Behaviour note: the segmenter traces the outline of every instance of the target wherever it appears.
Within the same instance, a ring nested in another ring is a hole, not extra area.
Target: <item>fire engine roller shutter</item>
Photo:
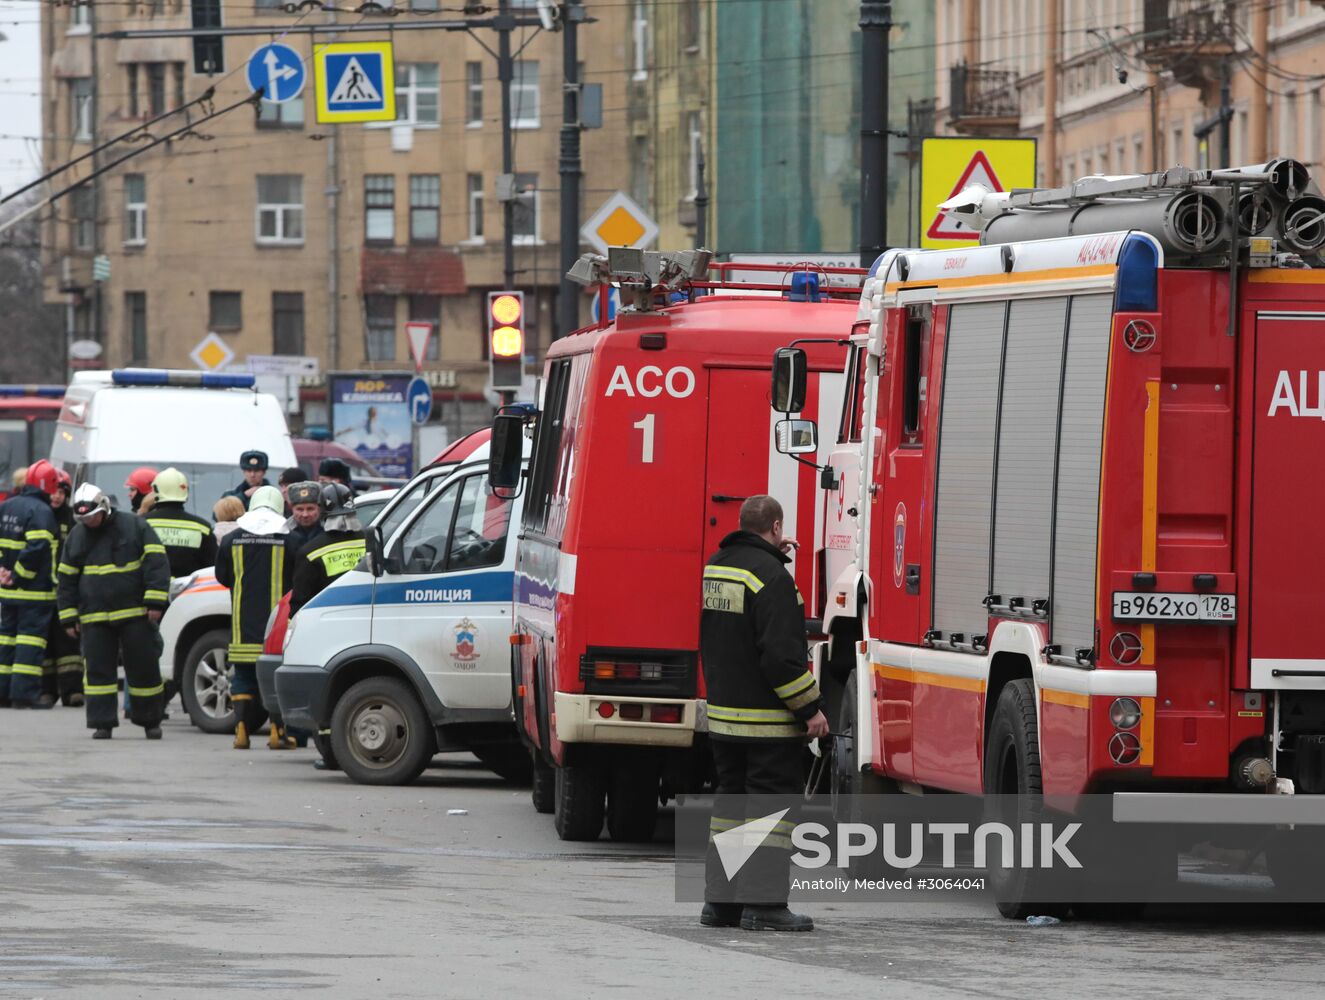
[[[1112,298],[1106,295],[1076,296],[1072,302],[1063,378],[1063,395],[1058,452],[1053,571],[1051,642],[1061,646],[1065,656],[1094,646],[1099,485],[1105,391],[1112,312]]]
[[[935,505],[933,604],[933,628],[946,634],[983,635],[987,629],[987,617],[983,602],[988,588],[995,436],[998,406],[998,384],[1003,348],[1006,306],[1003,302],[953,305],[947,331]]]
[[[1010,303],[998,432],[993,547],[992,591],[1006,602],[1019,597],[1025,610],[1049,598],[1054,466],[1059,394],[1067,313],[1067,298],[1017,300]]]

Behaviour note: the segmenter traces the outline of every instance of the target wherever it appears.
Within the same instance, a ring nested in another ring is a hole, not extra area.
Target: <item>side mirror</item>
[[[521,486],[521,469],[523,453],[524,416],[513,414],[499,414],[494,420],[490,444],[488,482],[494,494],[506,499],[511,499]]]
[[[805,351],[799,348],[780,348],[775,352],[773,364],[771,404],[774,410],[784,413],[797,413],[803,409],[806,395],[807,360]]]
[[[384,559],[383,548],[383,541],[380,530],[377,526],[371,526],[365,531],[366,549],[365,560],[366,564],[365,568],[377,577],[382,575]]]
[[[779,453],[792,455],[816,452],[818,447],[816,422],[806,419],[785,419],[777,422],[774,427],[776,447]]]

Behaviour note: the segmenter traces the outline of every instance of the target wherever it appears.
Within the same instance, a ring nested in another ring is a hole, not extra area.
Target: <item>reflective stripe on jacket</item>
[[[170,575],[164,547],[145,520],[126,511],[111,511],[96,530],[80,523],[74,526],[62,551],[58,568],[60,621],[66,623],[76,620],[83,624],[111,624],[145,615],[148,609],[164,610],[168,602]]]
[[[366,543],[362,531],[324,531],[300,548],[295,563],[291,610],[292,615],[337,577],[354,568],[366,553]]]
[[[50,602],[55,600],[54,566],[59,527],[46,494],[35,487],[29,486],[0,504],[0,565],[12,572],[13,578],[9,585],[0,587],[0,600],[31,602]]]

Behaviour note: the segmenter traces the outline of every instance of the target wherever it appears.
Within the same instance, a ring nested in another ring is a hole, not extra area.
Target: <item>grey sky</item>
[[[39,173],[41,124],[40,87],[40,0],[0,0],[0,30],[7,39],[0,43],[0,194],[7,193],[24,181],[32,179]]]

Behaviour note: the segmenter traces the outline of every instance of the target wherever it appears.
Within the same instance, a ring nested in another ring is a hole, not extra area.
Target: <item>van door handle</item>
[[[711,496],[711,500],[716,503],[741,502],[749,498],[744,496],[738,496],[722,494],[715,494]]]

